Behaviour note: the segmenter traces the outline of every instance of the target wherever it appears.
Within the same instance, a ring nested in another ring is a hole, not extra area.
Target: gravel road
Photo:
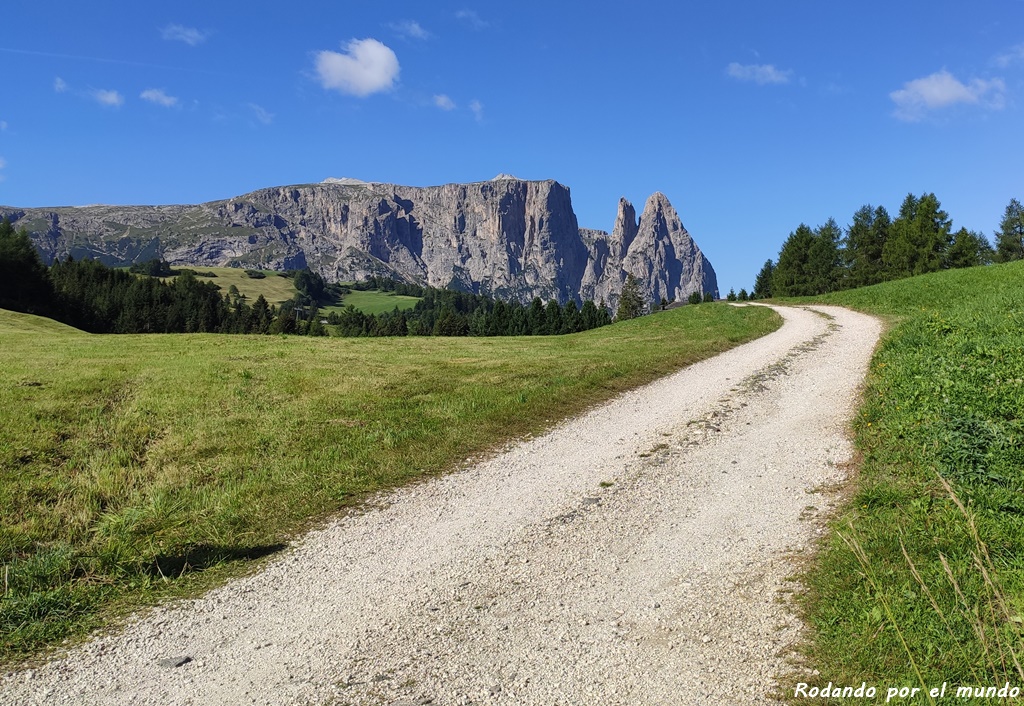
[[[843,464],[852,454],[847,432],[857,394],[881,327],[875,319],[834,307],[778,308],[786,323],[776,332],[660,380],[465,469],[388,494],[368,510],[309,534],[255,575],[239,579],[200,598],[148,611],[115,635],[99,637],[36,669],[0,676],[1,704],[350,704],[643,705],[770,703],[801,629],[787,602],[796,554],[812,546],[833,498],[826,489],[844,478]]]

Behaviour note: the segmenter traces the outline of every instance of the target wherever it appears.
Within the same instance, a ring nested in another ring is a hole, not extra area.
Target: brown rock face
[[[638,277],[652,301],[684,299],[694,290],[718,292],[714,273],[663,194],[650,197],[638,224],[633,207],[623,198],[612,233],[578,228],[568,188],[554,181],[525,181],[503,176],[492,181],[431,187],[414,187],[344,180],[318,184],[269,188],[231,199],[192,206],[125,207],[107,206],[37,209],[0,209],[0,215],[27,229],[45,260],[88,256],[118,265],[160,257],[176,265],[260,267],[270,270],[309,267],[330,280],[355,280],[378,274],[438,287],[449,287],[527,302],[537,295],[545,300],[602,299],[614,308],[627,271]]]

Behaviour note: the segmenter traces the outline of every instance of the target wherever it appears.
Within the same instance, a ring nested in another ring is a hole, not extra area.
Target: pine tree
[[[783,245],[772,275],[772,291],[775,296],[801,296],[814,294],[809,268],[810,251],[816,239],[814,233],[806,224],[800,224],[796,230],[792,232]]]
[[[767,299],[773,296],[772,284],[775,265],[773,260],[769,259],[765,263],[755,278],[751,299]]]
[[[643,299],[640,290],[639,282],[633,274],[629,273],[624,284],[620,294],[619,305],[616,317],[616,321],[623,321],[641,316],[646,313]]]
[[[730,288],[726,298],[727,301],[733,302],[737,300],[737,296],[734,288]]]
[[[562,328],[560,333],[565,334],[579,332],[581,329],[580,313],[574,300],[570,299],[566,304],[563,310],[562,323]]]
[[[843,252],[847,271],[844,286],[854,288],[878,283],[886,279],[883,258],[883,250],[888,239],[891,226],[891,219],[884,207],[873,208],[869,205],[864,205],[854,214],[853,221],[848,229]]]
[[[993,259],[993,248],[982,234],[962,228],[954,234],[952,243],[946,253],[945,266],[949,268],[959,268],[972,267],[991,263]]]
[[[580,313],[580,318],[581,330],[591,330],[600,326],[600,318],[598,309],[592,300],[588,300],[583,303]]]
[[[901,206],[899,215],[893,223],[890,236],[883,249],[883,261],[891,277],[907,277],[937,271],[943,267],[947,250],[951,243],[950,233],[952,225],[947,213],[941,210],[940,203],[932,192],[918,198],[909,193]]]
[[[526,320],[527,326],[526,335],[543,335],[545,323],[545,312],[543,303],[540,297],[536,297],[532,300],[527,313]]]
[[[0,308],[10,309],[30,313],[49,313],[54,306],[54,290],[47,270],[41,261],[25,229],[16,230],[6,217],[0,224]]]
[[[821,294],[834,291],[839,288],[841,277],[841,256],[839,247],[842,236],[842,231],[834,219],[830,218],[825,224],[818,227],[814,232],[814,239],[808,251],[807,269],[808,279],[811,294]]]
[[[999,262],[1006,262],[1024,259],[1024,208],[1017,199],[1012,199],[1006,209],[999,230],[995,233],[996,241],[996,248],[995,259]]]
[[[559,335],[562,331],[563,322],[562,309],[555,299],[550,300],[545,308],[545,314],[544,331],[545,335]]]
[[[740,288],[738,295],[738,300],[744,302],[748,301],[749,298],[747,290],[744,288]]]

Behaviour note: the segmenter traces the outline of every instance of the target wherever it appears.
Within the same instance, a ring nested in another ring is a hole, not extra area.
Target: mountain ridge
[[[351,280],[376,275],[440,287],[448,286],[528,303],[534,296],[560,301],[604,300],[614,308],[628,272],[636,275],[649,302],[684,299],[693,291],[718,293],[714,269],[684,227],[668,199],[658,191],[648,199],[638,221],[633,205],[621,198],[612,232],[578,227],[569,188],[554,180],[523,180],[502,173],[493,180],[419,187],[335,177],[319,183],[267,187],[234,197],[190,205],[121,206],[107,205],[24,208],[0,207],[0,217],[9,217],[17,227],[25,227],[44,260],[93,257],[115,266],[160,257],[175,265],[251,267],[276,270],[309,267],[330,280]]]

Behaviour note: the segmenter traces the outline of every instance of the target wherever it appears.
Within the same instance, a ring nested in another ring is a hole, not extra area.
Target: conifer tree
[[[972,267],[991,263],[993,258],[993,248],[982,234],[962,228],[953,235],[952,243],[946,253],[945,266],[949,268],[961,268]]]
[[[764,264],[755,279],[751,299],[764,299],[773,297],[772,283],[775,265],[772,259],[768,259]]]
[[[996,248],[995,259],[999,262],[1006,262],[1024,259],[1024,208],[1017,199],[1012,199],[1006,209],[999,230],[995,233],[996,241]]]
[[[909,193],[901,206],[899,215],[892,224],[891,234],[883,249],[883,261],[891,277],[907,277],[937,271],[943,267],[947,250],[951,242],[950,232],[952,225],[947,213],[941,209],[940,203],[932,192],[918,198]]]
[[[619,305],[616,317],[616,321],[623,321],[641,316],[646,313],[643,299],[641,293],[639,283],[635,276],[629,272],[620,294]]]
[[[870,205],[864,205],[855,213],[845,240],[844,259],[847,270],[844,287],[859,287],[878,283],[886,279],[882,253],[889,236],[891,221],[888,213],[884,207],[874,208]]]
[[[41,261],[25,229],[16,230],[6,217],[0,224],[0,307],[28,313],[46,313],[50,311],[54,302],[54,290],[46,268]]]
[[[821,294],[834,291],[839,288],[841,277],[841,256],[839,247],[842,236],[842,231],[834,219],[830,218],[825,224],[818,227],[814,232],[814,239],[808,251],[807,270],[811,294]]]
[[[548,303],[545,308],[544,335],[557,335],[561,333],[563,324],[562,309],[556,300],[552,299]]]
[[[811,274],[809,270],[809,264],[811,248],[815,241],[815,233],[806,225],[801,223],[796,230],[792,232],[783,245],[772,274],[772,291],[775,296],[801,296],[814,294]]]

